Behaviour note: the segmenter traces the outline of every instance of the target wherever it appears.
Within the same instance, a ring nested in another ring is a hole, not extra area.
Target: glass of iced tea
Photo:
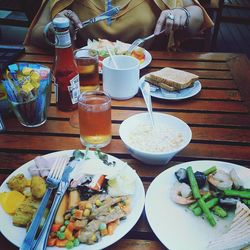
[[[97,53],[93,53],[93,51],[91,50],[82,48],[74,51],[74,55],[78,68],[80,80],[80,86],[81,92],[98,90],[99,88],[99,78],[98,63],[99,65],[98,57]]]
[[[82,144],[89,147],[100,148],[105,146],[110,143],[112,135],[111,128],[111,99],[108,95],[101,91],[91,91],[89,92],[84,92],[80,94],[78,102],[79,119],[80,131],[80,139]]]

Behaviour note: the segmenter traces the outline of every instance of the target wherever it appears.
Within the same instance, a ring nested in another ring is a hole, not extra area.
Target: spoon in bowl
[[[148,82],[144,81],[140,86],[140,89],[142,93],[144,100],[146,104],[150,119],[152,127],[153,129],[155,126],[155,122],[153,117],[152,108],[152,104],[150,92],[150,86]]]

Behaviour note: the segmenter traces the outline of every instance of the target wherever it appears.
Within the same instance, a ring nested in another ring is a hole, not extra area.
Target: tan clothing
[[[81,46],[85,45],[88,38],[93,39],[104,38],[112,41],[119,40],[126,42],[131,42],[137,38],[146,36],[153,33],[158,18],[162,10],[167,9],[184,6],[182,0],[112,0],[112,6],[121,6],[121,9],[117,16],[113,19],[110,26],[105,20],[85,27],[78,32],[78,38],[81,42]],[[83,21],[98,15],[105,11],[105,1],[99,0],[49,0],[44,2],[43,6],[40,8],[49,8],[51,19],[53,19],[57,13],[67,8],[73,10],[79,17]],[[203,8],[204,16],[204,21],[203,28],[208,28],[212,26],[212,22]],[[42,11],[40,11],[31,26],[29,34],[31,32],[35,24],[40,17]],[[172,43],[173,37],[170,36],[170,44]],[[200,5],[198,1],[194,0],[195,4]],[[165,48],[167,47],[166,36],[165,39]],[[26,40],[26,44],[29,40],[29,35]],[[146,44],[147,48],[151,44]]]

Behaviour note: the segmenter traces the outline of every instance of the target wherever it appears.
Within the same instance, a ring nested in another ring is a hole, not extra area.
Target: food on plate
[[[107,50],[107,46],[111,52],[112,53],[116,55],[130,55],[136,58],[140,61],[140,63],[144,62],[145,58],[144,48],[137,47],[130,53],[127,51],[130,46],[130,44],[119,41],[113,42],[110,41],[105,39],[98,39],[98,41],[94,40],[93,41],[89,39],[87,43],[87,47],[92,50],[93,55],[94,54],[98,53],[100,62],[101,61],[110,55],[109,54]]]
[[[216,250],[237,249],[241,249],[250,245],[250,209],[244,204],[240,202],[237,202],[234,219],[233,220],[228,231],[225,234],[221,235],[216,239],[210,242],[207,248],[209,250]]]
[[[101,240],[102,237],[113,234],[120,221],[126,219],[127,214],[131,212],[130,201],[130,197],[135,191],[135,180],[134,171],[129,168],[124,164],[117,165],[116,162],[109,162],[107,156],[99,151],[96,151],[96,157],[88,158],[79,163],[79,169],[72,176],[73,180],[69,189],[62,201],[57,212],[54,222],[50,232],[48,246],[67,247],[67,248],[79,245],[80,243],[89,244],[93,244]]]
[[[127,216],[131,211],[131,197],[134,193],[136,189],[136,178],[135,171],[128,167],[126,163],[113,161],[109,161],[109,156],[97,150],[90,155],[86,150],[86,154],[76,149],[69,161],[78,161],[73,172],[72,172],[70,185],[63,198],[60,204],[53,222],[49,235],[48,246],[64,247],[71,248],[80,244],[94,244],[100,241],[104,236],[113,234],[121,222],[127,218]],[[44,161],[40,156],[38,161],[33,162],[44,162],[28,169],[29,173],[32,177],[23,175],[21,179],[26,179],[26,186],[22,188],[23,193],[28,186],[30,189],[30,195],[26,196],[18,191],[9,191],[0,193],[0,203],[7,213],[11,213],[13,225],[20,227],[28,227],[38,207],[46,189],[46,184],[45,180],[46,176],[42,177],[35,174],[44,174],[43,169],[47,169],[46,164],[52,166],[51,161]],[[45,211],[41,224],[43,225],[49,212],[53,197]],[[20,174],[11,178],[10,184],[19,182]],[[14,188],[21,186],[15,184]],[[81,155],[80,160],[77,156]],[[8,201],[6,206],[6,198]]]
[[[46,189],[46,185],[45,181],[42,177],[38,176],[32,176],[31,181],[31,192],[33,196],[34,197],[38,199],[41,199],[45,193]]]
[[[166,67],[162,69],[151,73],[145,76],[145,80],[152,84],[167,90],[170,91],[177,91],[191,86],[199,77],[196,75],[185,71],[172,68],[168,67]]]
[[[131,145],[136,148],[147,152],[164,152],[173,150],[179,147],[183,142],[183,137],[182,133],[173,128],[167,126],[162,124],[157,124],[157,129],[153,128],[152,128],[151,124],[145,123],[140,123],[129,135],[128,140]]]
[[[23,194],[15,190],[8,192],[0,193],[1,197],[0,199],[0,203],[2,206],[5,212],[9,214],[14,214],[17,209],[22,202],[24,201],[25,197]]]
[[[6,212],[12,216],[13,225],[20,227],[28,227],[35,213],[46,190],[46,186],[45,182],[43,178],[39,176],[34,176],[30,179],[26,178],[23,173],[19,173],[8,180],[7,185],[11,191],[0,193],[0,203],[4,210]]]
[[[7,183],[8,187],[12,190],[17,190],[15,191],[23,192],[25,188],[27,185],[27,180],[24,176],[23,174],[19,174],[17,175],[12,177]]]
[[[40,201],[32,197],[28,197],[18,206],[12,218],[13,224],[14,225],[20,227],[28,227],[38,207],[39,207]]]
[[[203,172],[197,171],[194,173],[191,166],[185,168],[181,168],[176,171],[175,174],[177,181],[172,187],[170,191],[170,197],[173,202],[182,205],[188,205],[189,210],[191,210],[195,216],[205,215],[211,226],[215,226],[218,220],[214,216],[224,218],[228,216],[228,212],[235,209],[237,202],[243,202],[246,206],[250,206],[250,190],[245,187],[243,181],[235,169],[226,170],[222,169],[218,169],[215,165]],[[250,181],[250,170],[246,174],[248,181]]]

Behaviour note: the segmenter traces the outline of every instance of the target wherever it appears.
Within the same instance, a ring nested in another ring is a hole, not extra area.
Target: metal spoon
[[[144,100],[146,104],[150,119],[152,127],[154,128],[155,126],[155,124],[152,111],[152,105],[150,91],[150,86],[148,82],[144,81],[140,86],[140,89],[142,93]]]

